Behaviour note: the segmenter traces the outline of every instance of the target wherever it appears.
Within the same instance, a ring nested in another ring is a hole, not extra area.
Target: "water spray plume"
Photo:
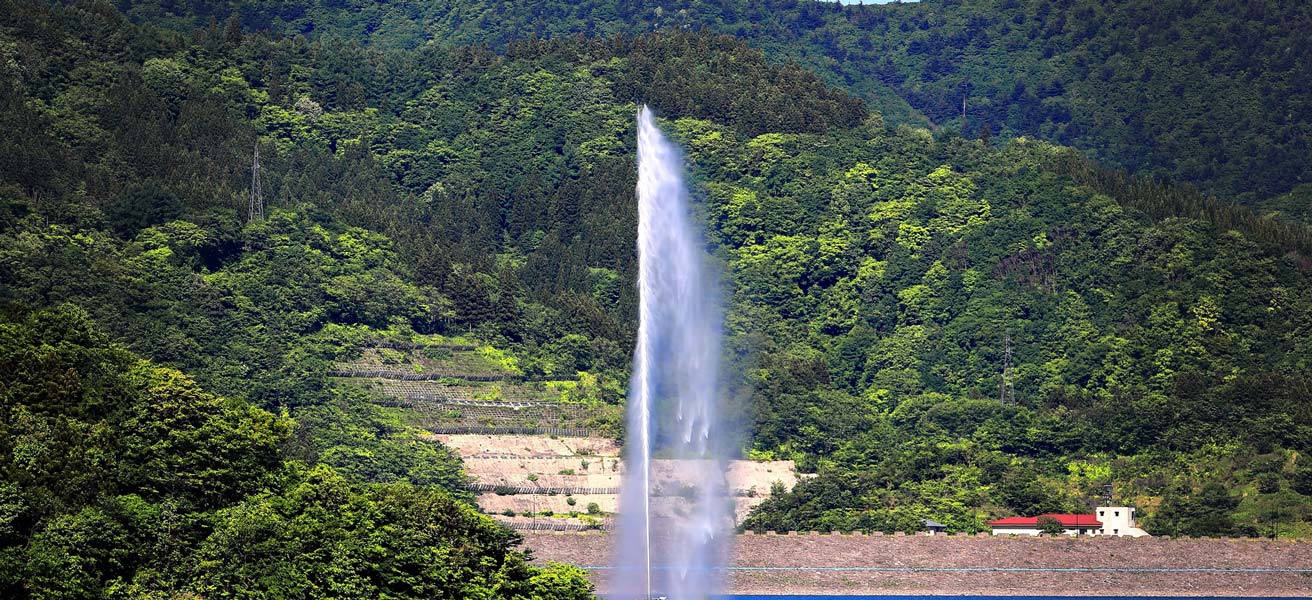
[[[612,597],[628,599],[666,595],[675,600],[703,599],[719,592],[719,578],[733,524],[724,478],[726,454],[719,407],[720,306],[717,286],[710,275],[701,237],[689,218],[688,195],[683,181],[681,155],[656,126],[651,110],[642,105],[638,114],[638,180],[639,328],[629,395],[626,446],[627,467],[621,495],[618,553]]]

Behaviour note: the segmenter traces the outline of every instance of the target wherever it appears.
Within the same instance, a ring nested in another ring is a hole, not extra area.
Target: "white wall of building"
[[[1140,537],[1150,535],[1146,531],[1137,527],[1135,521],[1135,508],[1121,506],[1119,507],[1095,507],[1094,515],[1101,524],[1101,528],[1093,527],[1064,528],[1063,534],[1069,536],[1085,535],[1096,536],[1121,536]],[[1038,526],[992,526],[992,535],[1020,535],[1037,536],[1043,534]]]
[[[1028,527],[992,526],[992,535],[1020,535],[1037,536],[1042,533],[1040,529],[1036,527]],[[1063,530],[1063,535],[1069,536],[1084,535],[1098,535],[1098,529],[1089,527],[1082,527],[1080,528],[1067,528]]]
[[[1146,531],[1137,527],[1135,521],[1135,509],[1131,507],[1096,507],[1094,514],[1102,525],[1099,535],[1140,537],[1149,535]]]

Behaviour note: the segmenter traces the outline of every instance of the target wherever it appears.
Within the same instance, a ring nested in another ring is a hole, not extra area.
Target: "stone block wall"
[[[1312,543],[1258,539],[1092,538],[1035,538],[1031,537],[826,534],[808,533],[746,534],[736,536],[725,592],[745,594],[1161,595],[1194,596],[1306,596],[1312,594]],[[604,532],[579,533],[525,533],[525,547],[532,550],[536,560],[572,563],[589,568],[601,592],[606,590],[612,538]]]

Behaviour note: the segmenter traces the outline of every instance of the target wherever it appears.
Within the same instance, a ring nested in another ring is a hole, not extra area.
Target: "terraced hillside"
[[[405,410],[408,422],[435,433],[498,433],[587,435],[588,431],[596,430],[613,434],[621,411],[618,397],[594,398],[595,394],[580,394],[580,386],[587,383],[579,373],[526,374],[519,368],[515,358],[490,346],[444,342],[374,342],[368,342],[355,360],[334,364],[329,375],[374,392],[380,404]]]
[[[471,479],[469,486],[482,510],[513,527],[530,530],[580,530],[606,527],[620,509],[619,494],[624,467],[617,438],[622,414],[621,397],[597,396],[590,373],[526,375],[512,355],[491,347],[447,341],[369,341],[354,360],[335,364],[330,373],[338,380],[373,392],[374,402],[404,415],[404,420],[429,432],[429,437],[458,453]],[[725,481],[736,522],[741,522],[751,510],[781,488],[790,490],[797,479],[792,461],[730,461]],[[680,478],[680,460],[653,461],[653,486],[657,499],[652,504],[654,518],[675,518],[689,512],[696,488]]]

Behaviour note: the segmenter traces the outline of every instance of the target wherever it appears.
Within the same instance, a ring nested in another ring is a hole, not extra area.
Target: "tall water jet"
[[[721,318],[718,289],[709,273],[701,237],[690,218],[680,152],[665,139],[645,105],[638,112],[638,182],[639,326],[628,404],[625,477],[621,492],[619,537],[616,570],[612,572],[612,597],[629,599],[663,595],[675,600],[704,598],[718,592],[719,566],[723,564],[733,523],[724,477],[726,454],[718,401]]]

